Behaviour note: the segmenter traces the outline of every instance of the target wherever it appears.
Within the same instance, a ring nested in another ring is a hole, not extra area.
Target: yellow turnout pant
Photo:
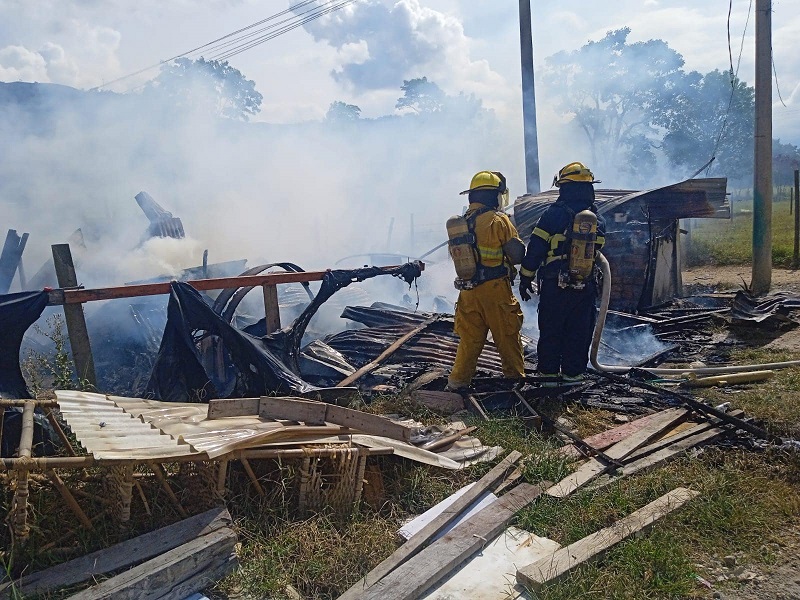
[[[491,330],[493,339],[501,358],[503,375],[510,378],[524,378],[523,350],[520,334],[523,316],[519,303],[512,292],[508,277],[485,282],[471,290],[461,290],[455,312],[454,331],[460,338],[454,365],[449,377],[449,386],[454,387],[465,387],[469,385],[475,373],[478,359],[486,342],[487,334]]]

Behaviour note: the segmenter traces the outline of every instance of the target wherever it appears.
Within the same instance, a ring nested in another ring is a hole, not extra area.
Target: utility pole
[[[541,191],[539,170],[538,147],[534,77],[531,13],[530,0],[519,0],[522,86],[526,182],[526,190],[528,194],[537,194]]]
[[[771,0],[756,0],[755,79],[755,123],[754,158],[753,215],[753,258],[751,287],[754,294],[766,294],[771,287],[772,249],[772,97]]]

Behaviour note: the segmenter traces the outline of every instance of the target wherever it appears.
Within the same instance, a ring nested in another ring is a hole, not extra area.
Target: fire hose
[[[625,373],[631,370],[630,366],[607,365],[601,364],[598,360],[597,355],[610,301],[611,281],[611,275],[609,263],[602,253],[597,253],[597,262],[602,270],[603,280],[601,302],[597,322],[594,330],[590,354],[590,360],[592,367],[598,371],[614,373]],[[800,360],[758,364],[734,366],[671,368],[644,368],[647,372],[657,375],[673,375],[685,373],[708,374],[740,373],[770,369],[780,369],[795,366],[800,366]]]

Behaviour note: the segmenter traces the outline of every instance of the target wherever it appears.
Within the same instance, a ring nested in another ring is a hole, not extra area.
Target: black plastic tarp
[[[273,393],[308,394],[320,389],[301,378],[298,360],[301,340],[310,320],[322,304],[336,292],[351,283],[382,275],[399,277],[410,284],[421,272],[420,263],[408,263],[394,268],[369,267],[358,269],[329,271],[324,275],[320,289],[310,304],[290,327],[263,337],[257,337],[235,328],[214,311],[209,301],[188,284],[173,281],[167,312],[167,321],[161,344],[147,388],[146,396],[168,401],[206,401],[211,398],[256,396]],[[198,344],[199,337],[211,335],[222,341],[226,366],[233,373],[227,378],[233,383],[224,389],[219,384],[215,385],[211,373],[204,367]]]
[[[0,296],[0,398],[31,398],[20,368],[20,349],[25,332],[41,315],[48,303],[48,292],[24,292],[4,295]]]
[[[6,399],[27,399],[31,398],[20,367],[20,349],[25,332],[42,314],[48,302],[47,291],[8,294],[0,296],[0,397]],[[21,407],[9,407],[4,410],[2,426],[2,444],[0,444],[0,456],[5,457],[13,456],[17,449],[21,435],[22,411]],[[44,416],[37,410],[34,419],[33,455],[52,454],[55,445],[53,441],[55,436]]]
[[[258,396],[272,392],[301,394],[312,391],[313,387],[287,368],[276,355],[267,349],[262,338],[255,337],[234,328],[215,312],[203,296],[188,284],[173,281],[167,311],[167,321],[159,350],[147,388],[146,395],[160,400],[177,402],[200,401],[222,397],[202,363],[194,332],[203,332],[221,338],[230,362],[236,370],[236,385],[229,395],[240,397]]]

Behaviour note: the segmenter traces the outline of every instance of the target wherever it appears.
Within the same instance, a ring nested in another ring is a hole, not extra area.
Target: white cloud
[[[0,50],[0,79],[7,81],[30,81],[49,82],[46,59],[39,53],[21,46],[8,46]]]
[[[382,90],[398,90],[403,80],[424,76],[435,82],[447,92],[453,94],[463,91],[484,98],[494,96],[492,92],[506,88],[504,78],[494,71],[486,60],[471,59],[471,40],[465,35],[461,21],[454,16],[425,7],[417,0],[368,0],[304,25],[314,38],[338,49],[341,63],[331,73],[335,80],[357,94],[366,95]],[[355,44],[361,50],[354,55],[348,52]]]

